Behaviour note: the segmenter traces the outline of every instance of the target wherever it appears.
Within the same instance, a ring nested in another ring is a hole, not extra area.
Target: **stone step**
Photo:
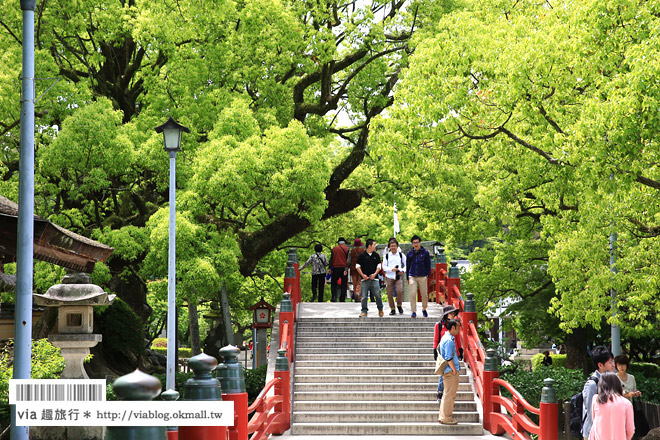
[[[427,400],[421,401],[417,400],[403,401],[382,400],[378,401],[346,401],[336,400],[334,401],[294,401],[293,406],[294,413],[300,411],[319,411],[330,412],[341,411],[352,412],[363,411],[367,409],[370,411],[406,411],[410,412],[425,411],[439,411],[439,402],[436,400]],[[465,412],[477,412],[476,401],[455,401],[454,411]]]
[[[423,392],[431,392],[437,390],[438,380],[427,382],[409,383],[391,383],[385,382],[363,383],[301,383],[297,381],[294,386],[294,392],[317,392],[331,391],[335,392],[344,391],[387,392],[391,391],[396,392],[408,392],[412,393]],[[470,383],[459,383],[458,391],[470,393],[472,389]]]
[[[426,373],[418,374],[413,374],[410,370],[406,370],[406,374],[399,375],[385,374],[376,374],[370,369],[365,369],[362,372],[353,374],[340,374],[332,373],[323,368],[318,368],[315,375],[306,368],[304,372],[297,368],[295,378],[295,384],[306,383],[405,383],[421,383],[432,382],[437,383],[439,376],[434,374],[429,374],[427,369]],[[466,375],[459,375],[459,383],[469,383],[469,377]],[[387,372],[391,373],[391,370]]]
[[[461,423],[453,426],[440,424],[437,422],[425,423],[334,423],[292,423],[291,432],[294,435],[319,435],[331,433],[334,435],[407,435],[409,436],[420,435],[483,435],[483,430],[480,424],[476,423]]]
[[[433,326],[424,327],[420,326],[389,326],[385,325],[381,326],[366,325],[362,326],[348,325],[340,326],[297,326],[296,330],[299,334],[303,333],[307,335],[320,334],[326,334],[330,332],[345,334],[359,335],[365,333],[365,336],[372,335],[380,335],[386,333],[394,335],[413,334],[429,334],[433,337]]]
[[[422,354],[431,358],[433,357],[433,352],[431,346],[419,347],[399,347],[393,348],[389,346],[383,347],[361,347],[347,346],[335,343],[329,343],[321,350],[317,347],[310,347],[303,345],[296,346],[296,355],[301,354],[343,354],[364,355],[390,353],[390,356],[403,356],[407,357],[411,355],[417,355]]]
[[[429,362],[435,365],[432,354],[415,353],[402,356],[398,356],[391,353],[368,354],[342,353],[315,353],[295,353],[295,361],[315,361],[324,365],[326,362],[345,361],[369,361],[373,362],[384,361],[394,361],[404,356],[406,360],[413,361],[424,361]]]
[[[430,391],[416,390],[414,392],[408,391],[358,391],[354,390],[342,391],[333,391],[329,390],[315,391],[294,391],[294,401],[315,400],[315,401],[340,400],[354,400],[358,401],[383,400],[399,400],[403,401],[408,400],[437,401],[437,394],[435,389]],[[458,391],[456,397],[456,401],[472,401],[474,397],[472,392],[466,392]]]
[[[411,360],[407,359],[398,361],[393,360],[391,357],[387,360],[366,360],[344,359],[320,359],[316,358],[310,359],[296,359],[295,364],[295,369],[306,367],[323,367],[344,368],[346,372],[351,368],[379,368],[388,369],[392,372],[402,368],[416,368],[429,369],[433,370],[435,366],[435,361],[431,360]]]
[[[297,328],[302,328],[306,329],[315,328],[358,328],[362,329],[405,328],[413,328],[421,331],[432,330],[437,322],[437,320],[429,318],[417,318],[409,320],[397,319],[390,319],[385,316],[383,318],[372,320],[347,320],[343,322],[319,322],[297,321]]]
[[[355,318],[338,317],[334,318],[314,318],[302,317],[297,321],[299,325],[347,325],[360,325],[371,320],[370,325],[376,325],[381,322],[378,318],[377,313],[377,309],[370,310],[367,318],[356,319],[360,317],[358,316]],[[416,312],[420,315],[415,318],[410,317],[410,313],[402,315],[390,316],[386,314],[387,321],[392,324],[405,325],[433,326],[439,319],[431,316],[426,318],[422,317],[421,306]],[[384,311],[389,314],[389,305],[385,305]],[[375,315],[373,321],[371,314],[376,311]]]
[[[298,411],[293,416],[293,422],[308,423],[354,423],[358,422],[363,423],[389,423],[402,422],[430,423],[437,422],[439,414],[439,407],[434,410],[421,410],[413,412],[407,411],[336,411],[332,412],[324,411]],[[469,412],[454,411],[454,417],[458,422],[479,423],[479,413],[467,411]]]
[[[351,345],[376,343],[379,344],[387,343],[388,346],[400,346],[428,340],[433,341],[432,335],[428,337],[421,337],[415,334],[409,335],[411,336],[400,335],[388,338],[385,341],[382,337],[376,336],[362,336],[348,335],[341,339],[336,341]],[[334,341],[329,341],[326,336],[307,335],[303,336],[299,334],[296,339],[297,346],[310,344],[323,346]]]

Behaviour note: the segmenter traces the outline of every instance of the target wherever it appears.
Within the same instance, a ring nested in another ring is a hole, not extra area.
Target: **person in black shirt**
[[[376,244],[372,238],[366,241],[366,250],[358,256],[356,268],[361,278],[361,312],[360,317],[366,317],[368,312],[367,302],[370,292],[375,298],[380,317],[384,316],[382,298],[380,292],[380,284],[377,276],[381,269],[381,259],[377,252],[375,252]]]

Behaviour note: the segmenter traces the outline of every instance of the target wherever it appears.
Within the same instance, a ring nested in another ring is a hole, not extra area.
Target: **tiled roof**
[[[90,273],[97,261],[105,261],[112,253],[114,249],[104,244],[95,241],[54,224],[47,220],[35,215],[34,242],[34,258],[45,261],[75,270]],[[0,223],[2,223],[2,230],[0,230],[0,260],[10,261],[15,258],[18,205],[0,194]]]

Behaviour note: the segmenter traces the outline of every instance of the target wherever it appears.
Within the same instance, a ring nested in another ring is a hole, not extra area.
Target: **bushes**
[[[64,358],[60,355],[60,350],[52,345],[46,339],[32,340],[31,374],[31,378],[36,379],[54,379],[58,378],[65,366]],[[13,341],[11,341],[0,350],[0,426],[4,426],[8,422],[9,412],[8,398],[9,382],[13,374]]]
[[[248,394],[248,400],[250,403],[256,399],[264,387],[266,381],[267,365],[263,365],[254,370],[246,369],[243,370],[245,379],[246,390]]]
[[[566,354],[550,354],[552,361],[552,368],[565,368],[566,364]],[[531,362],[532,366],[532,370],[536,370],[538,368],[542,366],[542,361],[544,357],[543,353],[538,353],[532,357]]]
[[[631,362],[627,371],[632,374],[637,378],[638,374],[648,378],[660,378],[660,368],[657,364],[644,362]]]
[[[178,349],[178,353],[180,358],[188,358],[192,357],[192,350],[191,348],[179,347]],[[156,347],[152,345],[151,350],[158,353],[166,355],[167,353],[167,347]]]
[[[155,339],[154,339],[151,345],[151,349],[160,348],[167,348],[167,338],[157,338]]]
[[[546,378],[551,378],[555,381],[554,386],[558,400],[569,400],[571,396],[582,389],[586,378],[582,372],[578,370],[573,370],[562,367],[548,367],[540,366],[532,371],[517,370],[515,373],[502,374],[501,378],[511,383],[530,404],[536,407],[539,406],[543,381]]]

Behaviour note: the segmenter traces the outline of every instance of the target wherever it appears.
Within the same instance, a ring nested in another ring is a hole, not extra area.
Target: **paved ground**
[[[472,440],[501,440],[509,438],[508,436],[495,436],[488,434],[480,436],[458,436],[454,435],[448,436],[389,436],[385,435],[373,436],[358,436],[342,435],[322,436],[300,435],[295,436],[288,433],[288,431],[281,436],[274,436],[270,438],[275,439],[300,440],[334,440],[338,438],[342,440],[413,440],[436,439]]]
[[[317,317],[325,318],[338,317],[358,317],[361,312],[361,304],[353,302],[335,303],[328,302],[320,303],[301,303],[300,316],[304,318]],[[404,313],[393,316],[389,315],[390,309],[386,300],[384,303],[384,310],[385,316],[381,318],[378,315],[378,310],[375,302],[368,302],[368,315],[367,319],[390,319],[410,318],[411,312],[409,302],[404,301],[403,305]],[[417,303],[417,319],[432,319],[436,321],[439,320],[442,309],[441,305],[434,303],[429,303],[427,309],[429,316],[428,318],[423,318],[421,302]]]

